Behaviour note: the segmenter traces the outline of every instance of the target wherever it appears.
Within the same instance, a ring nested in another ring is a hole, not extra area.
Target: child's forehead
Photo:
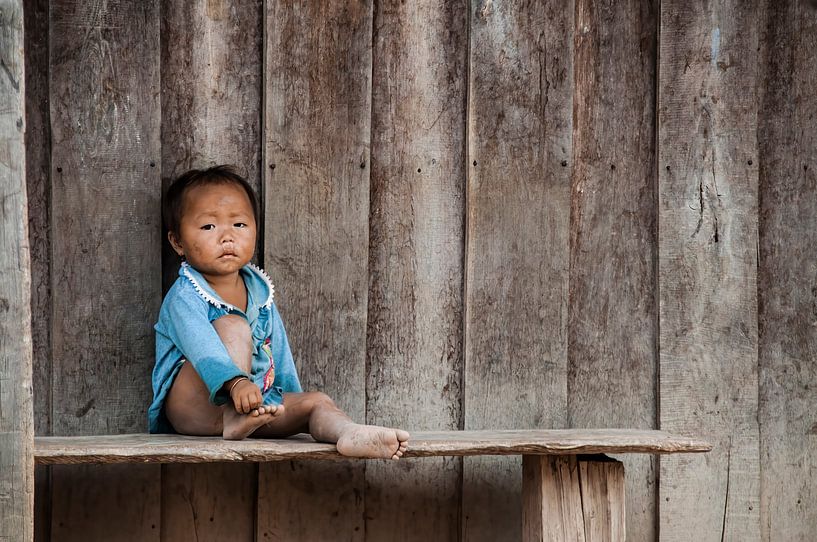
[[[221,208],[227,205],[234,209],[247,210],[252,211],[252,206],[249,197],[241,186],[230,182],[212,182],[188,187],[182,195],[182,213],[193,212],[216,207]]]

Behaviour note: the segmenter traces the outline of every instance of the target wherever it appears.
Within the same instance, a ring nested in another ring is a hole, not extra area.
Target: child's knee
[[[328,407],[335,407],[334,401],[326,394],[322,392],[306,392],[308,401],[310,406],[310,410],[314,410],[315,408]]]
[[[252,332],[246,319],[238,315],[232,314],[228,314],[213,321],[212,324],[220,338],[225,342],[250,342],[252,339]]]

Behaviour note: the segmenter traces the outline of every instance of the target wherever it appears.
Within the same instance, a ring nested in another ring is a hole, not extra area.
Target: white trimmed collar
[[[222,300],[200,273],[193,268],[187,261],[181,263],[180,274],[190,281],[196,291],[204,300],[218,308],[243,312],[236,307]],[[266,300],[263,305],[268,309],[272,306],[274,295],[274,287],[269,276],[260,268],[250,262],[242,268],[244,277],[251,280],[245,280],[247,288],[252,291],[255,298],[263,298],[263,294],[266,293]]]

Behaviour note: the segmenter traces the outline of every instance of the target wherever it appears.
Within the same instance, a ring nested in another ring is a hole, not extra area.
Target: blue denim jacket
[[[298,392],[302,391],[282,321],[273,301],[274,289],[267,275],[259,268],[251,264],[243,267],[240,272],[247,288],[248,300],[246,313],[222,300],[200,273],[184,261],[180,269],[178,278],[164,299],[156,326],[156,360],[152,380],[154,398],[148,412],[150,433],[175,433],[165,415],[163,405],[175,377],[185,360],[191,363],[209,390],[209,401],[217,406],[230,400],[223,388],[224,383],[238,376],[247,376],[262,389],[265,404],[280,404],[283,392]],[[211,323],[225,314],[237,314],[246,318],[252,331],[254,350],[251,375],[244,373],[234,364]],[[264,383],[272,362],[274,366],[274,381]]]

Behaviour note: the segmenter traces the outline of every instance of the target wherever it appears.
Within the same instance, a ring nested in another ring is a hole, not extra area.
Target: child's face
[[[169,233],[169,239],[175,251],[186,259],[188,263],[208,279],[233,275],[251,260],[256,245],[256,224],[250,199],[242,187],[229,183],[195,186],[185,191],[183,197],[181,218],[178,239],[173,233]]]

